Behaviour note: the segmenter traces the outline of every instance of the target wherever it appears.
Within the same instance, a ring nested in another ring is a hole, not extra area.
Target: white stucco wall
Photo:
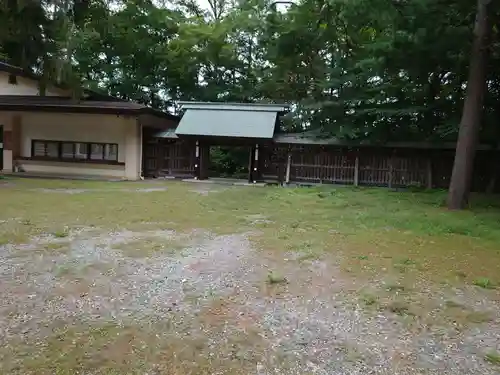
[[[20,163],[25,173],[29,173],[39,175],[56,176],[54,177],[64,176],[87,177],[96,177],[109,178],[124,179],[125,171],[125,167],[123,166],[104,165],[96,164],[74,163],[39,161],[24,160]]]
[[[0,95],[39,95],[38,81],[18,76],[17,77],[17,84],[9,84],[9,74],[5,72],[0,72]],[[70,92],[68,90],[64,90],[54,87],[49,86],[46,90],[45,95],[50,96],[70,96]]]
[[[5,144],[4,142],[3,155],[3,171],[10,172],[12,172],[12,151],[10,150],[6,150],[5,148]],[[4,113],[0,113],[0,123],[3,127],[3,131],[10,131],[12,128],[11,121],[11,117]]]
[[[29,160],[19,160],[15,161],[26,173],[34,173],[60,175],[75,175],[123,178],[133,180],[138,179],[141,173],[140,156],[141,149],[139,127],[135,118],[113,115],[91,114],[45,113],[34,112],[22,113],[18,112],[17,115],[21,115],[21,158],[30,158],[32,140],[44,140],[84,142],[118,143],[118,161],[126,165],[114,165],[77,162],[77,163],[53,161]],[[0,118],[7,122],[12,114],[0,114]],[[6,152],[4,152],[4,160],[6,157]]]

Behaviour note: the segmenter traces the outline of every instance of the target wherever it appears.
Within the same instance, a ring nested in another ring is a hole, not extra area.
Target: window
[[[62,150],[61,157],[65,159],[73,158],[74,152],[74,143],[68,142],[63,142],[62,145]]]
[[[47,142],[46,145],[46,155],[47,157],[56,158],[59,156],[59,146],[57,142]]]
[[[32,150],[32,156],[46,156],[45,151],[45,142],[39,141],[33,141]]]
[[[118,145],[114,144],[106,144],[104,150],[104,159],[107,160],[115,160],[115,162],[118,158]]]
[[[91,144],[90,158],[93,160],[104,160],[104,144],[97,144],[93,143],[95,144]]]
[[[8,83],[13,85],[17,84],[17,76],[12,74],[9,74],[8,79]]]
[[[88,159],[88,153],[89,145],[86,143],[75,143],[75,147],[74,158],[79,159]]]
[[[53,157],[57,158],[59,154],[59,146],[58,142],[50,141],[33,141],[32,148],[33,148],[32,153],[33,156],[54,158]]]
[[[114,162],[118,162],[118,145],[109,143],[94,143],[76,142],[56,141],[34,140],[32,142],[32,156],[53,159],[59,159],[63,161],[100,161],[104,162],[109,161]]]
[[[117,161],[118,159],[118,145],[116,144],[90,143],[90,160],[96,160]]]

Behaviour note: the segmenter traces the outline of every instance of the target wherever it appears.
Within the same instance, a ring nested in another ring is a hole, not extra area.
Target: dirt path
[[[429,295],[436,307],[435,325],[394,304],[362,302],[362,291],[368,288],[383,288],[382,281],[359,281],[340,272],[337,258],[309,260],[286,259],[254,249],[245,234],[217,236],[201,231],[184,234],[166,231],[106,233],[94,228],[72,232],[65,238],[39,238],[23,246],[0,245],[0,372],[13,374],[38,373],[116,373],[122,371],[139,374],[201,374],[205,373],[264,374],[498,374],[497,369],[484,360],[485,348],[500,348],[500,328],[497,304],[469,289],[454,291],[453,298],[458,298],[455,308],[470,311],[488,311],[488,318],[462,329],[456,329],[453,324],[438,324],[439,311],[450,297],[433,290]],[[426,286],[416,285],[421,292]]]

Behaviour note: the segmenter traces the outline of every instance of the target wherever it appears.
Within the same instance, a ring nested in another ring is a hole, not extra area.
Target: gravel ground
[[[205,344],[198,355],[221,360],[237,360],[241,365],[241,373],[264,374],[468,374],[498,374],[498,369],[484,361],[484,354],[491,349],[500,350],[500,325],[498,304],[476,289],[426,291],[438,306],[452,297],[468,308],[492,312],[492,319],[459,331],[451,324],[422,325],[417,329],[395,313],[378,309],[368,309],[359,303],[359,291],[367,285],[340,272],[337,259],[299,261],[292,259],[280,259],[252,248],[246,234],[217,236],[201,231],[181,235],[171,231],[132,232],[128,231],[109,233],[92,228],[72,232],[68,238],[34,238],[32,243],[21,246],[0,246],[0,342],[4,349],[20,342],[27,343],[34,353],[38,348],[33,344],[49,336],[56,324],[115,322],[125,325],[142,324],[146,322],[169,321],[170,327],[159,335],[167,341],[175,337],[185,340],[203,339]],[[129,257],[119,247],[139,240],[170,241],[174,239],[185,241],[185,248],[175,252],[160,252],[144,257]],[[16,373],[12,364],[2,363],[0,373]],[[279,272],[283,277],[275,282],[270,282],[269,272]],[[145,373],[154,374],[156,363],[148,363]],[[37,251],[47,243],[53,246],[51,251]],[[382,287],[382,281],[372,281],[370,288]],[[248,220],[264,220],[260,216]],[[224,373],[224,368],[219,368],[217,373]]]
[[[110,191],[105,189],[90,188],[86,189],[78,188],[37,188],[32,190],[43,193],[75,194],[79,194],[91,192],[105,192]],[[207,195],[211,193],[217,192],[221,192],[229,188],[214,184],[207,184],[197,183],[195,188],[188,191],[202,195]],[[116,189],[116,191],[123,192],[135,192],[139,193],[160,192],[167,191],[169,188],[162,186],[155,187],[126,188]],[[151,185],[153,183],[147,182]]]
[[[198,183],[194,183],[195,187],[194,188],[189,190],[190,192],[205,196],[206,196],[212,193],[219,193],[232,188],[232,187],[217,185],[219,184],[210,184]]]
[[[45,193],[73,194],[79,194],[91,192],[105,192],[110,190],[102,189],[91,189],[69,188],[38,188],[33,190],[35,191]],[[136,192],[141,193],[156,192],[160,192],[167,191],[167,187],[152,187],[148,188],[136,188],[134,189],[130,188],[116,189],[117,192]]]

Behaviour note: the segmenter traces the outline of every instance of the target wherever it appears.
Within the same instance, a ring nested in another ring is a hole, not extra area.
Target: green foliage
[[[495,287],[494,283],[489,279],[487,278],[478,278],[473,281],[473,284],[482,288],[487,289],[494,289]]]
[[[288,282],[286,278],[282,275],[277,273],[274,271],[270,271],[267,276],[267,283],[271,285],[280,284],[284,284]]]
[[[500,366],[500,353],[499,353],[495,351],[489,351],[485,356],[485,360],[490,363],[497,366]]]
[[[248,173],[249,153],[250,151],[248,147],[212,147],[210,151],[210,171],[212,175],[220,177],[243,177]]]
[[[243,2],[215,1],[205,10],[194,0],[167,0],[161,4],[144,0],[120,0],[112,5],[102,0],[80,0],[28,2],[20,0],[8,0],[0,9],[0,53],[9,57],[14,64],[43,71],[47,81],[65,81],[76,89],[82,81],[86,87],[104,90],[118,97],[131,99],[164,109],[175,110],[175,100],[288,102],[294,104],[292,114],[283,122],[287,130],[313,128],[341,138],[370,138],[374,140],[452,140],[456,138],[464,94],[476,3],[464,0],[411,0],[403,1],[381,0],[300,0],[291,5],[276,6],[269,0],[251,0]],[[500,50],[499,45],[500,3],[494,2],[492,8],[493,16],[492,55],[481,140],[495,143],[500,141],[498,126],[500,91]]]

